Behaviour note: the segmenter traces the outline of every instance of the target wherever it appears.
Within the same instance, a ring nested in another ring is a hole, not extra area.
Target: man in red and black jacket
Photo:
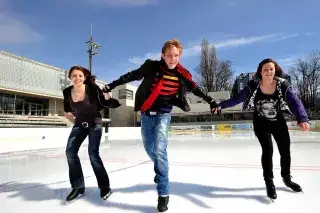
[[[141,111],[141,119],[142,137],[145,150],[155,165],[154,166],[156,175],[154,180],[157,184],[158,200],[158,211],[163,212],[168,209],[169,195],[170,190],[169,186],[167,150],[168,138],[168,130],[170,125],[171,117],[170,113],[173,106],[178,107],[185,111],[191,111],[185,96],[187,91],[191,92],[206,101],[210,106],[210,111],[218,106],[211,97],[204,94],[192,79],[191,75],[179,62],[182,51],[182,45],[178,40],[174,39],[166,42],[162,49],[162,56],[160,61],[147,59],[141,67],[122,76],[118,79],[105,86],[105,91],[109,92],[117,86],[130,82],[143,79],[136,93],[134,111]]]

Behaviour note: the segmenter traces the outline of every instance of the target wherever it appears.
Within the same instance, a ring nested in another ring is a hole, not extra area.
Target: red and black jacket
[[[172,70],[169,69],[162,58],[160,61],[147,59],[138,69],[129,72],[123,75],[118,79],[108,84],[108,88],[112,89],[120,85],[134,81],[143,79],[137,90],[135,100],[135,105],[134,110],[137,111],[159,110],[159,107],[155,107],[160,101],[162,104],[161,108],[172,105],[176,106],[186,111],[190,111],[185,96],[187,91],[191,92],[197,96],[203,98],[208,104],[212,101],[211,97],[204,94],[192,79],[192,74],[179,64]]]

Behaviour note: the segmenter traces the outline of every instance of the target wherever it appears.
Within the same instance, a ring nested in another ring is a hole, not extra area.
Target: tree
[[[316,100],[319,96],[320,80],[320,52],[315,50],[308,54],[307,59],[298,59],[295,64],[289,69],[289,73],[292,78],[292,82],[297,89],[300,97],[305,107],[309,109],[313,109],[315,105]]]
[[[195,69],[197,82],[200,87],[206,92],[212,92],[226,90],[231,90],[232,84],[231,79],[233,75],[232,66],[231,61],[227,60],[218,61],[216,51],[214,45],[209,44],[208,40],[203,39],[201,43],[201,51],[200,62],[199,66]]]

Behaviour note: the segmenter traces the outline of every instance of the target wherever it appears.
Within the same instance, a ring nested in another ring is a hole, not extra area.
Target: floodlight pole
[[[98,49],[101,48],[101,45],[98,44],[93,41],[92,30],[92,23],[91,26],[90,40],[85,43],[89,45],[89,48],[87,52],[89,53],[89,70],[91,74],[92,72],[92,59],[93,55],[99,54],[98,53]]]

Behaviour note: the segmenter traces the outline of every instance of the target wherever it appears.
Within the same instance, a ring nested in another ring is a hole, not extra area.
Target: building
[[[250,80],[252,80],[255,74],[255,72],[250,72],[252,73],[242,73],[237,77],[235,81],[236,89],[236,93],[240,93],[238,92],[241,91]]]
[[[62,90],[70,84],[67,76],[67,72],[64,70],[21,57],[6,52],[0,51],[0,113],[4,114],[37,115],[52,115],[56,114],[63,115],[63,99]]]
[[[209,104],[202,99],[198,97],[191,93],[188,93],[186,97],[190,107],[190,112],[184,112],[179,108],[173,107],[172,113],[172,117],[171,122],[176,124],[183,123],[190,123],[190,122],[194,123],[201,122],[199,123],[211,122],[217,120],[230,120],[241,119],[242,114],[242,103],[230,108],[223,110],[223,114],[219,116],[211,114]],[[218,92],[209,92],[208,95],[212,97],[217,103],[226,100],[230,98],[230,91],[220,91]]]
[[[68,74],[67,70],[62,69],[8,53],[0,50],[0,115],[33,116],[52,116],[63,117],[64,113],[63,106],[63,89],[69,86],[71,83],[67,76]],[[130,111],[133,105],[134,95],[134,91],[123,94],[123,90],[119,89],[118,94],[116,90],[110,95],[114,94],[121,99],[123,106],[119,109],[114,109],[115,113],[107,108],[103,110],[102,114],[105,121],[109,121],[110,115],[115,119],[115,124],[126,120],[128,123],[122,123],[133,125],[133,122],[129,123],[132,119],[132,116],[129,116],[131,120],[128,120],[128,114],[124,111]],[[96,83],[102,88],[107,82],[97,80]],[[130,88],[129,84],[123,86]],[[129,107],[125,107],[128,103]]]
[[[112,90],[112,97],[116,99],[118,99],[121,104],[121,106],[116,109],[112,109],[110,112],[111,126],[115,127],[136,126],[137,124],[137,114],[134,110],[135,95],[136,93],[137,87],[130,84],[125,84],[117,87]]]

